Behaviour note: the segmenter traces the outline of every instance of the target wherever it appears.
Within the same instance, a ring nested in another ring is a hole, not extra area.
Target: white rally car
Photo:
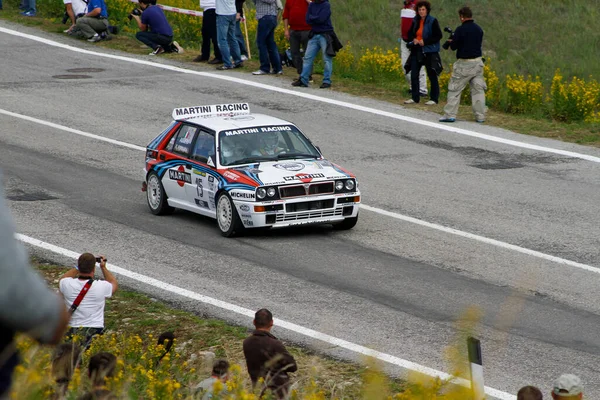
[[[147,146],[143,190],[147,192],[147,201],[151,212],[158,215],[172,212],[176,207],[217,219],[219,229],[224,236],[229,237],[242,232],[245,228],[278,227],[312,224],[331,224],[337,229],[351,229],[357,223],[360,200],[360,194],[355,176],[342,168],[324,159],[319,149],[292,123],[262,114],[251,114],[247,103],[176,108],[173,112],[173,122]]]

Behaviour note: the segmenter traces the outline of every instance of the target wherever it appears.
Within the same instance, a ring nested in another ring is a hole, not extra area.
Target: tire
[[[168,205],[166,193],[158,175],[154,172],[149,172],[147,179],[147,201],[150,211],[155,215],[164,215],[173,214],[174,208]]]
[[[334,224],[333,227],[336,230],[347,230],[351,229],[356,225],[358,220],[358,216],[355,217],[347,218],[342,221],[342,222]]]
[[[244,227],[241,221],[231,198],[225,191],[219,197],[217,201],[216,212],[217,223],[222,236],[227,237],[233,237],[243,232],[244,231]]]

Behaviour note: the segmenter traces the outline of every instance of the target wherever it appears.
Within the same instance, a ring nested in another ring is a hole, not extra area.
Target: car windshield
[[[302,133],[294,125],[280,125],[278,126],[267,126],[221,131],[219,135],[219,155],[221,165],[227,166],[285,159],[302,158],[321,158],[320,153]]]

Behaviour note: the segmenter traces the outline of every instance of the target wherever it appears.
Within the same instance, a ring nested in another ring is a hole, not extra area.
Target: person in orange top
[[[438,77],[442,70],[441,58],[439,54],[442,35],[439,23],[436,18],[430,15],[431,5],[429,1],[419,1],[416,6],[417,10],[417,14],[413,21],[409,34],[409,47],[411,47],[411,54],[407,63],[409,67],[406,73],[410,71],[418,71],[425,66],[430,83],[430,100],[425,103],[427,105],[437,104],[439,100],[439,86]],[[405,104],[419,103],[420,96],[419,77],[418,73],[411,74],[411,91],[412,99],[406,100]]]
[[[305,0],[287,0],[284,7],[283,14],[284,29],[286,38],[290,43],[290,48],[293,64],[300,76],[302,72],[303,62],[303,56],[300,50],[301,47],[306,52],[311,26],[306,23],[306,17],[309,1]]]

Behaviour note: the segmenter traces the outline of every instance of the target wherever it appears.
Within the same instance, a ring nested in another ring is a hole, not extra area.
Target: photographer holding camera
[[[463,7],[458,12],[462,25],[458,27],[443,47],[458,51],[456,54],[457,60],[454,64],[451,78],[449,83],[447,104],[444,108],[444,116],[438,120],[442,122],[455,122],[459,107],[461,94],[467,84],[470,84],[473,111],[477,122],[481,123],[485,122],[485,91],[487,87],[484,78],[484,61],[482,57],[483,29],[475,23],[472,17],[472,10],[468,7]],[[447,27],[445,31],[452,31]]]
[[[183,48],[180,47],[178,43],[173,41],[173,31],[167,20],[165,15],[161,8],[155,5],[156,0],[139,0],[139,4],[142,11],[134,9],[128,19],[134,18],[138,25],[140,31],[136,33],[136,38],[154,50],[149,55],[158,55],[167,52],[183,53]]]
[[[65,7],[65,13],[63,17],[63,24],[67,23],[67,21],[71,21],[70,27],[63,32],[71,35],[75,33],[76,20],[84,15],[85,15],[88,1],[84,0],[63,0]]]
[[[420,95],[419,71],[424,65],[430,82],[430,100],[425,103],[427,105],[433,105],[438,103],[439,97],[439,86],[438,77],[442,70],[441,60],[439,55],[440,45],[442,34],[439,24],[436,18],[430,15],[431,5],[429,1],[419,1],[416,6],[417,12],[409,32],[407,46],[412,50],[409,59],[404,67],[406,73],[411,72],[411,93],[412,99],[404,101],[404,104],[410,104],[419,103]]]
[[[111,298],[118,288],[117,278],[106,268],[106,258],[102,256],[96,257],[90,253],[83,253],[79,258],[76,266],[64,274],[59,281],[59,289],[71,314],[70,327],[67,336],[81,335],[85,338],[84,346],[88,346],[93,336],[104,334],[104,311],[106,298]],[[100,267],[105,280],[94,280],[97,262]]]

